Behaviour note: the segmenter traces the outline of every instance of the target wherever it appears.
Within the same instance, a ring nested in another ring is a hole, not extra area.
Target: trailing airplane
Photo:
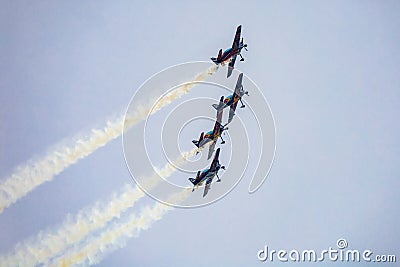
[[[214,177],[217,176],[218,179],[217,182],[220,182],[221,180],[218,175],[218,171],[221,169],[225,170],[225,166],[221,166],[219,159],[220,148],[218,148],[216,152],[213,160],[211,164],[210,168],[203,170],[202,172],[200,171],[197,172],[196,178],[189,178],[189,181],[192,182],[193,186],[192,192],[197,188],[205,183],[205,189],[204,187],[203,197],[205,197],[211,187],[211,184]]]
[[[230,110],[229,115],[228,124],[231,122],[235,113],[236,108],[239,101],[242,103],[241,108],[244,108],[245,106],[243,103],[241,98],[245,95],[249,95],[247,91],[244,91],[242,83],[243,77],[243,73],[240,73],[236,84],[235,90],[233,94],[228,96],[224,99],[223,104],[213,104],[212,106],[218,111],[230,106]]]
[[[228,127],[225,128],[226,125],[222,125],[221,122],[222,121],[223,109],[218,109],[217,111],[217,115],[215,123],[213,130],[206,133],[205,135],[203,131],[200,135],[199,140],[192,140],[193,144],[199,148],[204,146],[205,145],[210,142],[212,142],[209,148],[209,151],[207,159],[210,159],[214,151],[216,142],[218,138],[218,136],[222,140],[221,144],[225,144],[225,142],[222,136],[223,131],[228,130]],[[222,96],[220,100],[220,101],[219,105],[223,105],[224,97]]]
[[[241,26],[240,24],[237,28],[234,40],[231,48],[226,49],[223,53],[221,48],[220,48],[217,58],[213,57],[210,59],[216,64],[223,64],[223,65],[229,60],[228,70],[227,77],[231,75],[234,68],[235,63],[237,55],[241,57],[240,61],[244,61],[244,59],[241,54],[241,50],[244,48],[247,52],[247,44],[244,44],[244,42],[243,37],[240,41],[241,33]]]

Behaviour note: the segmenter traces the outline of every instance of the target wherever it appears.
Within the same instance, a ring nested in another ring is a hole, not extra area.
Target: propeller
[[[242,36],[241,40],[241,44],[246,51],[248,51],[247,48],[247,44],[244,44],[244,39]]]

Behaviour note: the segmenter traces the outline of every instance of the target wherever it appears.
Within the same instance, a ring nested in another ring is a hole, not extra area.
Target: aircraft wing
[[[237,28],[236,32],[232,46],[233,51],[234,50],[238,49],[240,44],[241,30],[241,26],[240,24]],[[228,69],[227,78],[229,78],[233,71],[237,55],[233,55],[235,56],[232,56],[228,66]]]
[[[216,121],[217,123],[221,124],[222,120],[223,113],[223,109],[219,110],[217,110],[217,114]],[[224,96],[221,96],[219,105],[222,105],[220,106],[224,105]]]
[[[219,158],[220,148],[218,148],[216,152],[213,160],[211,164],[210,170],[211,172],[216,171],[216,167],[219,160]]]
[[[209,150],[207,160],[210,159],[215,149],[216,141],[218,140],[214,139],[211,144],[210,143]]]
[[[223,109],[219,109],[218,111],[217,109],[217,115],[216,120],[213,131],[214,136],[219,134],[219,131],[222,120],[223,113]],[[219,105],[223,105],[224,103],[223,104],[224,97],[222,96],[220,100],[220,101]]]
[[[206,196],[208,192],[211,187],[211,183],[213,179],[214,178],[208,178],[206,182],[205,188],[204,190],[203,197],[204,197]]]
[[[237,28],[236,32],[232,46],[232,49],[238,48],[240,43],[241,31],[241,26],[240,24]]]
[[[232,56],[229,63],[228,68],[227,78],[229,78],[231,75],[233,71],[235,62],[236,60],[237,55],[233,55],[235,56]]]
[[[233,96],[234,101],[233,102],[230,108],[230,109],[228,121],[229,124],[232,120],[234,115],[235,115],[235,111],[239,100],[241,96],[240,91],[242,88],[243,73],[240,73],[238,77],[238,78]]]
[[[240,73],[238,77],[238,78],[235,89],[234,94],[235,94],[240,97],[240,91],[242,87],[243,73]]]
[[[230,107],[228,122],[229,123],[231,122],[235,114],[236,106],[237,108],[238,101],[234,102],[233,103]]]

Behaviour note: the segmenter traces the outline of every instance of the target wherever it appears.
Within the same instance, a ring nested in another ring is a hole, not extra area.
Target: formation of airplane
[[[196,147],[201,148],[208,144],[209,144],[209,149],[207,159],[211,158],[215,148],[218,138],[221,138],[221,144],[225,144],[225,141],[222,137],[222,133],[228,129],[227,125],[232,122],[239,100],[241,103],[241,108],[245,107],[242,98],[245,95],[249,95],[248,92],[243,89],[243,73],[240,73],[237,79],[236,85],[233,94],[226,97],[221,96],[219,103],[211,105],[216,109],[217,114],[213,130],[206,133],[201,132],[199,139],[191,141]],[[238,54],[241,58],[241,61],[245,61],[241,55],[241,50],[244,48],[247,52],[247,44],[244,44],[243,38],[241,38],[241,24],[237,28],[234,40],[232,47],[222,52],[222,49],[220,50],[217,58],[210,58],[216,64],[224,64],[229,61],[227,78],[229,78],[233,72],[235,61]],[[219,163],[220,148],[217,148],[214,158],[209,168],[202,171],[197,172],[196,178],[189,178],[189,180],[193,185],[192,191],[205,184],[203,195],[204,198],[210,189],[211,188],[211,184],[215,176],[217,176],[217,182],[221,181],[218,175],[218,171],[221,169],[225,170],[225,167]],[[227,107],[230,107],[228,121],[224,126],[222,123],[223,110]]]
[[[229,60],[227,77],[228,79],[231,75],[234,68],[235,63],[237,55],[241,57],[240,61],[244,61],[244,59],[241,54],[241,50],[244,48],[247,52],[247,44],[245,44],[243,38],[241,38],[241,26],[240,24],[237,28],[233,43],[231,48],[226,49],[223,53],[221,48],[220,48],[217,58],[213,57],[210,59],[216,64],[225,64]]]
[[[218,175],[218,171],[221,169],[225,169],[225,166],[221,166],[220,162],[219,161],[220,148],[218,148],[216,152],[213,160],[209,168],[202,171],[198,171],[196,177],[197,178],[189,178],[190,182],[192,182],[193,186],[192,192],[197,188],[205,183],[205,187],[204,189],[203,196],[204,198],[207,194],[211,186],[212,180],[216,175],[218,179],[217,182],[220,182],[221,180]]]

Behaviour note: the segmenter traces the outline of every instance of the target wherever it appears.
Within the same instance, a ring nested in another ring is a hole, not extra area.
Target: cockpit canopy
[[[224,54],[228,54],[232,49],[233,48],[229,48],[225,50],[224,53]]]

